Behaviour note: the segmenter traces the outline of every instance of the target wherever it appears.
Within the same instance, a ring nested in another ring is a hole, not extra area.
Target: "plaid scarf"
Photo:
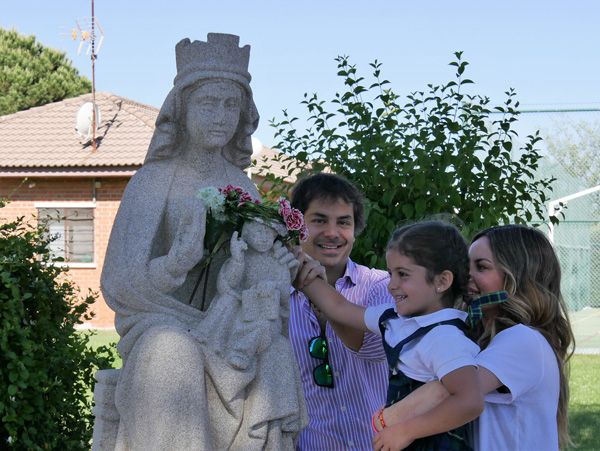
[[[494,292],[488,293],[472,299],[469,303],[467,310],[468,316],[468,322],[470,327],[474,327],[483,317],[483,313],[481,307],[485,305],[496,304],[502,303],[508,300],[508,293],[505,291]]]

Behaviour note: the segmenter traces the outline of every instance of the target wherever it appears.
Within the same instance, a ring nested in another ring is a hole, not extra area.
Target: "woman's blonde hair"
[[[484,236],[488,238],[492,254],[498,266],[505,274],[504,289],[509,293],[509,301],[498,305],[498,312],[493,319],[485,323],[478,342],[482,348],[486,347],[498,332],[517,324],[522,324],[536,329],[544,336],[553,349],[557,359],[560,377],[560,391],[557,415],[559,443],[562,448],[569,444],[567,409],[569,397],[568,380],[568,361],[573,353],[574,345],[574,338],[569,319],[566,305],[561,293],[561,270],[557,257],[551,244],[545,235],[537,229],[522,225],[504,225],[490,228],[480,232],[473,238],[473,242]]]

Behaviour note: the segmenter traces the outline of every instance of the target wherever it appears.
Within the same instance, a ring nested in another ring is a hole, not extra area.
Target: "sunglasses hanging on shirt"
[[[323,335],[317,336],[309,340],[308,347],[309,353],[313,358],[324,361],[313,369],[313,378],[316,385],[327,388],[333,388],[333,372],[328,357],[328,344],[324,333]]]

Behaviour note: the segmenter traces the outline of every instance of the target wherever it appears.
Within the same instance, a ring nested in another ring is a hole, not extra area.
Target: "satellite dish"
[[[90,141],[98,128],[98,125],[101,121],[100,111],[98,105],[95,105],[96,118],[95,122],[96,130],[92,130],[93,116],[92,112],[94,108],[94,104],[91,102],[87,102],[81,106],[77,113],[75,130],[78,134],[84,143]]]
[[[254,159],[259,155],[262,150],[264,146],[262,142],[258,139],[253,136],[251,137],[252,147],[252,159]]]

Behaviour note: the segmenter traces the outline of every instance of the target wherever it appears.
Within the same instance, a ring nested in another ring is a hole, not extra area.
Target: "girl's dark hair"
[[[442,300],[446,306],[452,307],[463,301],[463,297],[466,293],[468,280],[469,266],[467,243],[455,226],[441,221],[423,221],[403,226],[395,230],[387,246],[387,250],[394,250],[405,256],[412,258],[417,265],[424,267],[427,271],[426,277],[428,282],[433,282],[435,276],[448,269],[453,275],[453,281],[451,286],[443,295]]]

